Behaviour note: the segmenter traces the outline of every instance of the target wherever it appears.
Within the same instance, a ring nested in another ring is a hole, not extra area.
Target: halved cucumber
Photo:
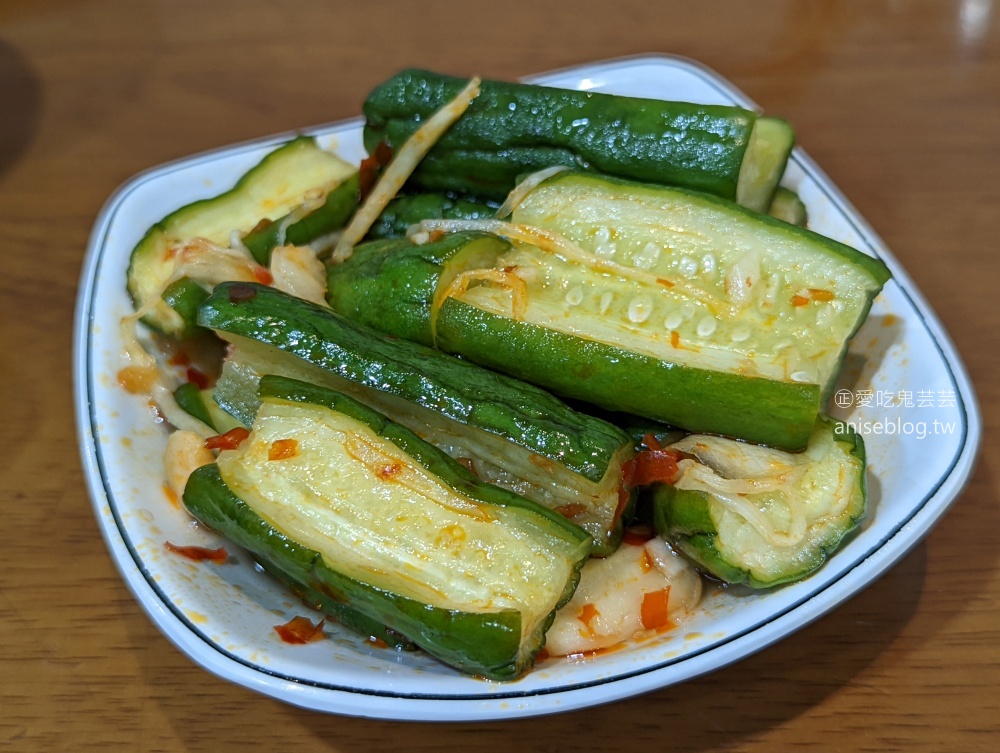
[[[733,436],[789,450],[804,449],[819,411],[835,381],[849,341],[890,273],[881,262],[823,236],[755,213],[713,196],[582,173],[562,173],[546,180],[528,194],[514,212],[514,225],[549,250],[522,242],[477,270],[480,256],[440,255],[441,244],[359,247],[354,258],[328,272],[328,299],[335,310],[397,335],[427,341],[430,332],[437,347],[567,396],[692,430]],[[471,242],[460,232],[453,243]]]
[[[673,485],[657,484],[651,493],[655,529],[709,574],[730,583],[743,583],[757,588],[774,586],[800,579],[817,570],[838,547],[845,536],[857,527],[866,510],[866,466],[863,440],[846,424],[823,416],[817,422],[805,452],[792,454],[712,436],[692,435],[669,446],[690,460]]]
[[[557,608],[570,599],[589,549],[589,535],[557,514],[516,495],[478,481],[466,469],[407,430],[342,394],[280,377],[265,377],[260,384],[261,404],[249,438],[236,450],[221,452],[216,467],[207,465],[194,473],[184,494],[185,504],[197,516],[207,508],[207,522],[221,516],[231,518],[233,526],[252,530],[240,543],[266,555],[273,551],[271,532],[315,555],[305,573],[311,586],[409,638],[437,658],[464,671],[495,679],[511,679],[529,668]]]
[[[150,228],[132,252],[127,277],[127,289],[137,310],[154,296],[162,296],[143,321],[167,335],[184,336],[192,334],[194,321],[191,315],[206,294],[201,286],[188,279],[176,280],[164,294],[163,287],[174,271],[174,257],[179,247],[196,237],[227,247],[234,232],[242,236],[251,231],[263,221],[279,221],[306,206],[309,212],[320,211],[326,208],[323,198],[355,172],[355,168],[335,155],[320,148],[312,137],[299,137],[276,149],[243,176],[232,189],[218,196],[189,204],[173,212]],[[318,234],[334,230],[341,213],[326,222],[314,222],[309,226]],[[260,254],[266,245],[261,241],[255,245]],[[258,261],[266,264],[266,258],[258,257]]]
[[[221,284],[202,307],[199,322],[234,344],[213,395],[221,406],[247,423],[256,412],[255,385],[261,374],[278,374],[334,388],[386,413],[455,457],[467,459],[482,477],[557,510],[592,534],[595,554],[612,552],[621,538],[621,517],[632,496],[622,493],[622,464],[635,453],[630,436],[606,422],[578,413],[544,391],[414,343],[387,336],[320,307],[263,286]]]

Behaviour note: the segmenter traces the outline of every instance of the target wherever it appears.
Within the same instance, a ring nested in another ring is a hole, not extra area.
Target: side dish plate
[[[858,425],[868,446],[870,513],[860,530],[814,577],[764,594],[733,589],[711,591],[697,615],[668,633],[596,657],[545,660],[519,682],[492,683],[460,675],[423,655],[382,650],[329,625],[329,639],[302,646],[282,644],[272,627],[309,611],[254,567],[250,557],[230,546],[231,562],[221,566],[193,563],[165,552],[164,541],[215,547],[223,542],[199,526],[163,492],[162,456],[167,430],[154,422],[148,405],[117,386],[121,347],[118,320],[132,310],[123,285],[130,251],[147,227],[171,211],[194,200],[219,193],[289,134],[209,152],[159,167],[135,177],[112,195],[94,225],[80,283],[74,349],[75,405],[82,458],[95,512],[107,545],[125,581],[160,630],[191,659],[217,675],[286,702],[326,712],[378,718],[463,721],[530,716],[588,707],[678,683],[741,659],[785,637],[828,612],[882,575],[925,535],[958,496],[969,478],[980,441],[981,425],[973,389],[958,356],[938,320],[895,257],[813,161],[796,147],[782,183],[796,190],[807,205],[811,228],[882,259],[894,274],[852,344],[833,414]],[[652,56],[597,63],[536,76],[534,83],[647,97],[755,106],[745,95],[710,70],[681,58]],[[363,156],[360,119],[310,129],[324,144],[355,164]]]

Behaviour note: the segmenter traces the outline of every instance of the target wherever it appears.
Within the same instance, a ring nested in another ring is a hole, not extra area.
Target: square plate
[[[868,446],[870,513],[862,527],[818,573],[802,582],[760,594],[734,588],[709,594],[699,612],[672,632],[602,655],[578,660],[549,658],[517,682],[495,683],[460,675],[424,655],[378,649],[332,625],[329,640],[293,647],[279,641],[271,627],[307,610],[256,568],[247,553],[237,552],[234,563],[215,568],[164,554],[164,540],[215,547],[223,543],[168,500],[163,490],[162,459],[167,430],[153,421],[145,401],[124,392],[115,382],[122,351],[118,322],[132,310],[123,285],[130,252],[147,227],[181,205],[221,192],[290,134],[286,134],[190,157],[141,174],[124,185],[109,200],[95,223],[82,273],[76,317],[74,368],[77,421],[83,461],[98,523],[123,578],[157,626],[190,658],[219,676],[290,703],[327,712],[392,719],[473,720],[529,716],[586,707],[674,684],[746,657],[817,619],[883,574],[928,532],[967,483],[980,440],[980,420],[973,390],[959,358],[939,322],[892,254],[817,166],[799,147],[793,152],[783,183],[799,192],[808,207],[811,228],[884,260],[895,275],[876,301],[868,321],[854,339],[834,409],[838,417],[858,423]],[[656,98],[755,106],[747,97],[710,70],[681,58],[652,56],[597,63],[536,76],[533,83]],[[363,155],[360,118],[309,130],[325,145],[356,164]]]

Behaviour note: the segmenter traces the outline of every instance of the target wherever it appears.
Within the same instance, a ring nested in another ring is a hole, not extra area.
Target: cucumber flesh
[[[556,232],[597,257],[646,274],[646,281],[616,279],[591,265],[568,262],[526,246],[516,250],[499,264],[525,268],[528,292],[524,321],[622,347],[671,362],[709,371],[818,385],[825,395],[836,379],[847,342],[868,313],[871,301],[890,275],[882,263],[833,240],[752,213],[722,200],[677,189],[643,185],[579,174],[561,174],[537,187],[514,212],[514,221]],[[481,284],[457,298],[492,313],[510,312],[510,295],[498,288]]]
[[[736,202],[749,209],[759,212],[766,212],[772,201],[778,184],[784,173],[787,162],[795,142],[794,131],[786,121],[771,117],[759,117],[755,122],[741,167],[737,187]]]
[[[305,203],[320,198],[355,172],[355,168],[331,153],[320,149],[313,138],[299,137],[276,149],[242,177],[232,189],[216,197],[200,200],[180,208],[152,226],[133,250],[127,275],[127,288],[137,310],[153,297],[160,295],[174,268],[173,258],[178,247],[195,238],[201,238],[227,247],[234,231],[242,235],[255,227],[263,220],[278,220]],[[194,322],[185,319],[192,306],[171,308],[171,296],[163,296],[165,300],[157,301],[143,321],[165,334],[175,336],[190,334]],[[183,289],[187,296],[196,295],[189,280],[181,280],[189,285]]]
[[[844,423],[821,416],[804,453],[792,454],[717,437],[694,434],[670,446],[682,453],[692,468],[685,468],[673,485],[657,484],[651,494],[655,529],[709,574],[730,583],[743,583],[760,589],[798,580],[814,572],[838,547],[846,535],[856,528],[866,511],[865,454],[863,440]],[[723,488],[732,482],[749,484],[748,489],[738,493],[739,485],[728,491]]]
[[[768,210],[770,216],[791,224],[804,227],[808,220],[806,206],[799,196],[795,192],[783,187],[778,187]]]

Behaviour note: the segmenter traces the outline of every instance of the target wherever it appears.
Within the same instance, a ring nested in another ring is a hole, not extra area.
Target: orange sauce
[[[582,608],[578,618],[587,628],[592,633],[594,632],[591,624],[592,620],[600,615],[600,613],[593,604],[587,603]]]
[[[298,453],[298,442],[294,439],[280,439],[273,442],[268,452],[268,459],[272,461],[280,460],[295,457]]]
[[[383,465],[376,468],[375,472],[378,477],[383,480],[391,480],[400,473],[402,469],[402,465],[395,461],[394,463]]]
[[[117,380],[124,389],[131,394],[147,394],[151,392],[158,379],[158,371],[153,367],[145,367],[134,365],[123,367],[117,374]]]
[[[173,489],[169,485],[165,484],[162,487],[164,494],[169,502],[176,508],[180,508],[180,502],[177,495]]]

